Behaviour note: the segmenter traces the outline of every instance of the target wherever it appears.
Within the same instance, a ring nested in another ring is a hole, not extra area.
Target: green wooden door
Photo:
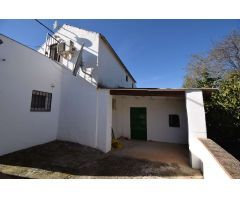
[[[147,123],[146,108],[144,107],[131,107],[130,110],[130,120],[131,134],[131,138],[134,139],[143,140],[147,140]]]

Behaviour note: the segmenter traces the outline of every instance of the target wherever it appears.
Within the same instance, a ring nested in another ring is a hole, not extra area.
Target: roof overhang
[[[212,92],[217,91],[218,91],[218,89],[212,88],[188,88],[172,89],[154,88],[126,88],[122,89],[110,89],[110,94],[112,95],[116,95],[135,96],[156,96],[175,97],[185,97],[185,93],[188,91],[202,91],[204,95],[211,95]]]

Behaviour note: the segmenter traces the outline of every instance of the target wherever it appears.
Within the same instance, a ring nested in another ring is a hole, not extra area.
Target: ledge
[[[214,157],[228,174],[229,174],[230,177],[234,179],[240,179],[240,162],[234,157],[221,147],[213,141],[210,139],[201,139],[203,138],[199,139],[208,150]]]

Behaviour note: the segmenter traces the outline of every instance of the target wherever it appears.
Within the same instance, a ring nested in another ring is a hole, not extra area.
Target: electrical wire
[[[45,25],[43,23],[36,19],[34,19],[35,21],[39,23],[39,24],[45,28],[53,34],[55,34],[52,30]],[[84,70],[83,70],[82,66],[81,69],[83,72],[84,73],[90,76],[91,78],[92,75],[88,73]],[[50,34],[48,32],[48,35],[58,42],[59,44],[60,42]],[[69,45],[65,44],[66,46],[71,47]],[[84,44],[83,42],[82,47],[83,49]]]
[[[45,28],[53,34],[55,34],[52,30],[38,20],[36,19],[34,19],[35,21],[39,23],[39,24]],[[48,32],[48,35],[56,41],[58,42],[56,43],[61,43],[59,41],[50,34]]]
[[[34,20],[44,27],[48,30],[53,34],[55,33],[49,28],[41,22],[39,20],[35,19]]]

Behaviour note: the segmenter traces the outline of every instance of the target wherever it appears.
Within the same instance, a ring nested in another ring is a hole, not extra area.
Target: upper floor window
[[[169,117],[169,127],[180,127],[180,122],[179,115],[174,114],[170,114]]]
[[[128,82],[128,76],[126,74],[126,82]]]
[[[52,93],[43,92],[34,90],[32,92],[31,109],[29,110],[34,111],[51,111],[51,105],[52,97]]]
[[[60,60],[60,57],[57,52],[57,43],[50,45],[50,53],[49,57],[53,60],[58,61]]]

